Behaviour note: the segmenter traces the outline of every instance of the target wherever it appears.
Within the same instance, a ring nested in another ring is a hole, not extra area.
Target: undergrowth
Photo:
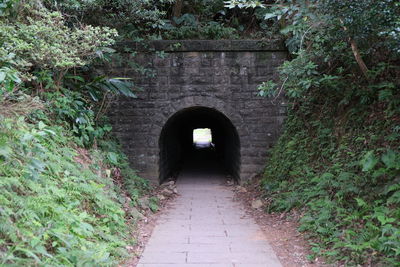
[[[283,134],[271,153],[266,169],[262,185],[269,203],[268,211],[287,212],[294,209],[301,211],[300,231],[305,231],[311,238],[312,252],[311,259],[322,254],[330,261],[347,265],[400,266],[400,149],[400,129],[398,91],[384,102],[382,97],[370,91],[361,92],[364,97],[368,96],[368,102],[360,101],[360,97],[355,97],[345,105],[339,101],[343,97],[334,92],[326,90],[323,94],[313,91],[289,111]]]
[[[106,27],[96,27],[79,23],[75,25],[67,23],[68,18],[61,13],[47,8],[42,1],[7,0],[4,4],[0,4],[0,202],[0,266],[116,266],[128,256],[127,250],[134,242],[131,233],[139,212],[134,209],[142,195],[149,190],[148,183],[136,175],[134,170],[130,169],[127,159],[111,136],[111,128],[104,115],[112,97],[120,94],[130,97],[135,97],[132,83],[120,77],[93,77],[87,74],[94,59],[104,62],[113,50],[105,47],[114,43],[116,31]],[[157,209],[153,200],[151,210]]]
[[[0,122],[0,265],[29,266],[114,266],[127,256],[126,247],[134,242],[130,234],[130,216],[123,209],[126,200],[125,195],[129,194],[133,202],[127,203],[134,206],[138,197],[149,188],[147,183],[136,175],[129,167],[126,159],[113,141],[103,138],[98,140],[98,145],[87,149],[80,144],[81,135],[76,135],[74,128],[56,119],[59,115],[53,113],[48,110],[32,110],[23,114],[1,115]],[[118,177],[123,177],[121,181],[114,181]],[[52,105],[46,102],[41,105]]]

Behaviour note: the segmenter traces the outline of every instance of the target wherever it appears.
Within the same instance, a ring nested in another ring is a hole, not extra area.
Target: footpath
[[[179,195],[171,202],[171,207],[161,214],[137,266],[142,267],[205,267],[209,266],[216,267],[277,267],[281,266],[280,262],[264,236],[263,232],[251,217],[247,215],[241,203],[233,201],[233,193],[230,187],[226,186],[225,178],[222,174],[191,171],[182,171],[178,180],[177,185]]]

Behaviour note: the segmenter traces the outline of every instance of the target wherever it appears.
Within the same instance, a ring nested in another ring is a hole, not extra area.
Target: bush
[[[377,95],[369,104],[358,103],[343,111],[338,106],[333,92],[320,95],[314,91],[305,100],[289,113],[283,134],[274,148],[268,161],[263,182],[266,197],[269,201],[268,211],[286,212],[297,208],[303,215],[300,221],[300,230],[305,231],[312,240],[313,252],[311,258],[321,255],[326,256],[330,261],[341,262],[347,265],[370,263],[379,266],[395,266],[399,263],[400,232],[399,215],[400,192],[399,179],[400,171],[399,130],[395,120],[399,113],[398,105],[393,110],[390,101],[380,102]],[[381,111],[381,107],[387,107],[386,111]]]
[[[115,264],[125,255],[125,247],[128,241],[128,230],[122,205],[118,203],[113,184],[107,173],[107,166],[102,164],[103,154],[98,158],[86,158],[73,143],[73,138],[60,126],[50,126],[40,121],[36,124],[28,124],[23,116],[18,118],[3,118],[0,127],[0,192],[0,228],[0,252],[1,264],[11,264],[21,266],[45,265],[54,266],[110,265]]]
[[[10,91],[15,89],[10,89],[10,83],[16,87],[20,79],[31,84],[36,86],[38,90],[60,89],[64,76],[69,69],[85,66],[95,57],[99,55],[104,47],[112,44],[116,35],[116,31],[103,27],[84,26],[71,28],[67,27],[63,16],[58,12],[52,12],[42,7],[37,7],[36,5],[23,3],[18,10],[16,17],[8,17],[0,22],[0,74],[0,89]],[[47,79],[53,79],[53,84],[44,84],[39,79],[46,73]]]

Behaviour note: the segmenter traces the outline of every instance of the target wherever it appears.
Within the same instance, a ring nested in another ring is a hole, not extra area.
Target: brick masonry
[[[277,68],[288,56],[281,42],[263,42],[255,40],[214,40],[188,40],[186,41],[153,41],[145,45],[132,42],[120,43],[117,48],[122,56],[120,62],[115,62],[106,67],[106,72],[110,75],[133,78],[136,84],[143,89],[136,99],[121,97],[114,102],[109,115],[116,135],[119,139],[133,167],[138,170],[140,175],[154,182],[159,182],[160,149],[159,140],[161,132],[168,119],[177,112],[187,108],[199,106],[215,109],[223,114],[232,122],[238,134],[240,143],[240,181],[242,182],[263,171],[268,151],[277,139],[280,132],[285,113],[285,106],[281,99],[272,103],[270,99],[259,97],[257,87],[261,82],[276,78]],[[151,70],[151,78],[137,71],[135,62]],[[130,51],[140,51],[135,54]]]

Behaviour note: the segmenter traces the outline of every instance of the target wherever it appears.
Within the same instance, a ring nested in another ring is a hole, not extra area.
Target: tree
[[[284,87],[289,96],[300,97],[312,87],[321,87],[332,79],[336,79],[337,67],[345,65],[347,72],[357,76],[362,75],[361,81],[371,81],[372,77],[371,72],[383,61],[395,63],[399,56],[399,41],[400,32],[399,28],[400,6],[398,1],[392,0],[381,1],[365,0],[346,1],[332,0],[297,0],[275,1],[237,0],[226,1],[227,6],[231,8],[237,6],[242,8],[257,7],[265,10],[264,19],[283,25],[280,32],[285,35],[287,47],[292,54],[293,60],[282,66],[281,84],[285,83]],[[274,83],[270,82],[261,86],[263,95],[274,95],[283,90]],[[306,72],[300,71],[303,65],[312,68]]]

